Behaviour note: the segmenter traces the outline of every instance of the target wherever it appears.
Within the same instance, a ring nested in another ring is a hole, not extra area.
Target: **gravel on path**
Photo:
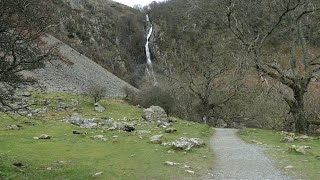
[[[223,180],[290,180],[294,178],[282,174],[279,170],[275,168],[271,160],[265,156],[261,148],[251,144],[247,144],[236,135],[237,131],[236,129],[215,129],[215,134],[211,141],[211,146],[215,153],[216,157],[216,163],[214,167],[215,168],[212,174],[213,176],[206,179]]]

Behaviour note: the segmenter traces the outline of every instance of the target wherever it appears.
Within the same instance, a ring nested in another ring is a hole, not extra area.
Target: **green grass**
[[[156,125],[152,123],[145,123],[139,119],[142,113],[142,109],[128,105],[120,100],[104,100],[100,103],[106,108],[106,112],[102,113],[96,113],[89,98],[78,95],[73,95],[61,93],[47,94],[42,94],[37,92],[33,92],[32,101],[35,108],[39,108],[44,98],[51,102],[48,107],[48,111],[44,116],[30,119],[16,115],[13,119],[4,114],[0,114],[0,179],[90,179],[92,175],[98,172],[104,172],[101,176],[96,177],[96,179],[183,179],[188,178],[195,179],[207,172],[213,163],[213,155],[208,146],[193,149],[189,152],[177,151],[173,153],[167,153],[171,148],[149,143],[149,138],[151,135],[146,136],[141,139],[136,133],[131,133],[115,131],[106,131],[91,129],[81,129],[75,126],[61,121],[64,117],[77,113],[89,118],[107,116],[117,120],[125,117],[138,122],[137,129],[142,131],[142,129],[151,131],[152,135],[163,134],[167,141],[171,141],[181,137],[193,137],[202,138],[208,143],[212,133],[212,129],[205,125],[180,120],[172,126],[178,130],[178,132],[171,134],[164,133],[164,129],[156,128]],[[55,111],[55,106],[62,102],[69,103],[73,102],[75,99],[80,102],[74,108],[61,111]],[[110,139],[106,142],[91,139],[90,136],[101,134]],[[4,127],[12,124],[18,124],[24,126],[19,130],[5,130]],[[53,137],[49,140],[35,140],[32,138],[42,134],[48,134]],[[19,169],[11,165],[15,162],[20,162],[27,166],[25,168]],[[72,130],[86,131],[88,135],[76,135],[72,134]],[[181,165],[169,166],[164,165],[164,161],[169,161],[181,163]],[[195,171],[195,175],[185,172],[184,164],[192,167],[189,169]],[[23,121],[30,121],[34,122],[34,126],[23,123]],[[118,136],[118,140],[113,142],[112,138],[114,135]],[[57,165],[56,161],[64,161]],[[49,166],[54,170],[46,170]]]
[[[267,150],[266,153],[271,159],[274,159],[278,167],[284,172],[303,179],[319,180],[320,176],[320,161],[315,158],[316,156],[320,156],[320,139],[314,140],[297,140],[292,143],[281,143],[280,141],[284,136],[277,132],[269,130],[253,129],[243,129],[239,131],[239,136],[245,140],[249,142],[255,140],[264,143]],[[313,149],[308,150],[306,155],[295,153],[289,152],[288,148],[293,145],[298,145],[309,146]],[[293,165],[293,169],[285,169],[283,168],[289,165]]]

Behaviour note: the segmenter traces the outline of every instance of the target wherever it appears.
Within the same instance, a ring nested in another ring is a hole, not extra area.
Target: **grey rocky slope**
[[[283,175],[279,170],[275,168],[271,160],[265,156],[260,148],[256,146],[246,143],[239,138],[238,138],[236,134],[237,130],[233,129],[216,129],[216,132],[211,142],[211,145],[214,150],[217,157],[217,161],[215,165],[215,169],[212,176],[205,179],[226,180],[232,179],[237,180],[289,180],[294,178]]]
[[[50,35],[43,36],[43,40],[48,48],[54,47],[53,50],[54,54],[58,57],[45,64],[45,68],[39,69],[32,72],[28,72],[27,74],[37,79],[40,85],[45,87],[49,91],[85,92],[90,86],[98,86],[105,87],[107,91],[106,95],[110,97],[114,97],[125,96],[123,88],[127,87],[131,89],[136,90],[136,89],[127,83],[106,70],[96,63],[82,54],[81,54],[69,46]]]

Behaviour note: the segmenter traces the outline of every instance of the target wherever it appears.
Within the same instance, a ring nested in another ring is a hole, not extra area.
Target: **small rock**
[[[151,134],[151,131],[145,130],[139,130],[136,132],[140,135],[146,135]]]
[[[167,161],[164,163],[165,165],[174,166],[175,165],[179,165],[181,163],[169,162],[171,161]]]
[[[22,122],[27,125],[34,126],[36,125],[32,122],[28,121],[27,121]]]
[[[172,150],[168,150],[167,153],[169,154],[171,154],[176,153]]]
[[[102,135],[96,135],[90,138],[97,140],[105,141],[109,140]]]
[[[92,176],[92,177],[96,177],[102,175],[104,173],[102,172],[98,172],[93,175]]]
[[[263,145],[263,143],[255,140],[252,140],[251,142],[256,144],[259,145]]]
[[[309,146],[303,146],[305,150],[306,149],[313,149]]]
[[[95,111],[101,113],[105,111],[106,109],[98,103],[96,103],[94,104],[95,108]]]
[[[50,164],[57,164],[55,165],[64,164],[67,162],[63,161],[55,161]]]
[[[15,125],[10,125],[5,128],[7,130],[19,130],[21,126],[19,125],[17,125],[13,124]]]
[[[309,136],[305,135],[300,135],[302,136],[297,137],[302,140],[306,140],[309,139]]]
[[[164,121],[158,121],[157,127],[166,128],[170,126],[171,124]]]
[[[135,127],[131,125],[127,124],[125,124],[123,130],[127,132],[131,132],[135,130]]]
[[[314,157],[318,160],[320,160],[320,156],[318,156]]]
[[[175,128],[167,128],[165,131],[165,133],[173,133],[177,131]]]
[[[191,174],[195,174],[195,172],[190,170],[184,170],[187,172]]]
[[[38,137],[40,139],[51,139],[51,136],[46,134],[43,134]]]
[[[163,135],[155,135],[151,137],[149,138],[151,139],[149,139],[151,143],[156,144],[161,144],[163,141]]]
[[[280,142],[285,143],[290,143],[294,142],[294,138],[293,138],[289,136],[285,137],[284,138],[280,140]]]
[[[74,130],[71,132],[74,134],[85,134],[85,133],[80,131]]]
[[[20,162],[16,162],[11,165],[14,165],[16,167],[21,168],[25,168],[26,166]]]
[[[166,122],[170,123],[174,123],[177,122],[177,119],[173,117],[168,117],[168,121]]]
[[[292,169],[294,167],[291,165],[284,167],[286,169]]]
[[[49,168],[45,168],[50,171],[55,169],[52,167],[47,167]]]
[[[34,140],[39,140],[39,137],[33,137]]]

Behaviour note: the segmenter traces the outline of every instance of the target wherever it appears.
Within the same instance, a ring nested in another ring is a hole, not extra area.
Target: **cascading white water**
[[[146,56],[147,63],[146,64],[146,71],[147,75],[153,79],[154,83],[155,86],[156,84],[157,86],[158,82],[154,74],[153,67],[151,59],[151,55],[149,45],[149,40],[151,36],[153,31],[153,27],[149,19],[148,13],[146,16],[146,20],[149,25],[150,23],[150,27],[149,32],[148,32],[145,46]]]

